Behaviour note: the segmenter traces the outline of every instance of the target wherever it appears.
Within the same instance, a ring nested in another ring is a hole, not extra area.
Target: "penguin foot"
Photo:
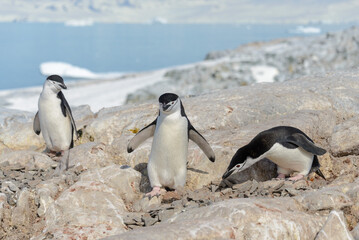
[[[145,194],[145,198],[146,197],[152,198],[152,197],[161,195],[161,188],[156,186],[154,187],[153,187],[151,192]]]
[[[296,181],[302,179],[304,176],[300,174],[297,174],[296,176],[288,178],[288,180],[292,181]]]
[[[274,179],[278,180],[285,179],[285,177],[286,175],[282,173],[279,173],[277,177]]]
[[[64,151],[62,150],[58,152],[57,151],[55,155],[58,157],[61,156],[63,156]]]
[[[57,157],[57,152],[55,151],[50,151],[45,153],[51,158],[55,157],[56,155]]]

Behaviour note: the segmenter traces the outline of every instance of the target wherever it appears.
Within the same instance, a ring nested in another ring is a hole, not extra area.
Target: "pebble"
[[[252,182],[253,181],[249,180],[243,183],[233,185],[232,188],[233,189],[240,192],[244,192],[249,190],[252,186]]]
[[[145,213],[142,217],[142,219],[144,223],[145,226],[151,226],[155,224],[157,221],[158,223],[159,218],[158,220],[158,216],[154,217],[152,217],[149,213]]]

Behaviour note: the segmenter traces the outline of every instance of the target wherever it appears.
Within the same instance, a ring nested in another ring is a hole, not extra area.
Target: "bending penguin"
[[[266,158],[277,164],[278,178],[282,179],[289,174],[296,172],[298,174],[288,179],[294,181],[301,179],[310,172],[315,172],[324,179],[326,179],[320,170],[320,166],[317,155],[323,155],[327,151],[319,147],[315,146],[313,141],[304,133],[300,130],[296,128],[288,126],[278,126],[265,131],[261,132],[251,140],[251,142],[236,151],[226,171],[222,177],[224,179],[237,172],[241,172],[260,160]]]
[[[57,155],[62,155],[64,151],[73,147],[74,143],[73,139],[74,133],[77,138],[77,131],[70,107],[61,90],[67,88],[62,78],[57,75],[51,75],[46,80],[43,86],[43,89],[40,95],[38,103],[38,111],[35,116],[33,124],[34,131],[38,136],[42,131],[42,135],[45,141],[48,151]]]
[[[184,186],[186,181],[188,143],[189,139],[195,142],[204,152],[211,162],[215,162],[215,155],[212,149],[206,140],[192,125],[186,116],[184,108],[180,99],[176,94],[170,93],[165,93],[159,97],[159,116],[150,124],[137,133],[130,141],[127,148],[129,154],[143,142],[150,137],[154,137],[147,167],[152,191],[145,195],[151,197],[160,194],[160,187],[166,187],[173,189]]]

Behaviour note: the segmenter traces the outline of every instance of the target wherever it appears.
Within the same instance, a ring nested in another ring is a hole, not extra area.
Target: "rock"
[[[94,113],[91,110],[90,106],[88,105],[80,105],[82,106],[77,106],[72,108],[73,117],[75,121],[77,129],[79,130],[85,127],[89,124],[90,124],[94,117]]]
[[[71,175],[62,175],[49,181],[37,187],[37,193],[39,197],[39,204],[38,215],[46,217],[46,230],[41,236],[48,234],[54,235],[54,238],[62,238],[61,236],[69,238],[80,238],[85,236],[91,239],[97,239],[108,235],[120,233],[126,231],[126,227],[123,221],[123,216],[131,207],[132,202],[136,200],[140,197],[139,188],[140,174],[131,168],[115,165],[111,165],[107,167],[89,170],[81,174],[79,180],[69,188],[64,190],[61,188],[66,188],[66,183]],[[92,230],[96,227],[96,231]],[[61,194],[57,197],[60,192]]]
[[[7,198],[5,194],[4,193],[0,193],[0,222],[4,221],[3,220],[4,211],[4,207],[7,201]]]
[[[50,180],[50,181],[45,182],[41,183],[36,186],[36,190],[38,199],[38,203],[39,207],[37,211],[37,213],[40,217],[44,216],[46,212],[49,207],[54,201],[55,196],[59,193],[59,186],[55,182]]]
[[[114,164],[113,158],[109,152],[108,148],[105,144],[92,142],[84,143],[79,146],[75,147],[68,152],[65,152],[63,156],[60,161],[60,163],[56,171],[59,172],[63,172],[66,168],[66,161],[69,160],[69,168],[81,167],[83,171],[90,169],[94,169],[103,167]],[[67,154],[69,153],[69,157]]]
[[[9,181],[6,181],[2,183],[1,188],[1,192],[6,193],[15,193],[19,191],[19,189],[13,182]]]
[[[142,218],[145,224],[145,226],[151,226],[155,224],[159,220],[158,217],[152,217],[149,213],[145,213]]]
[[[62,193],[48,209],[45,214],[46,220],[46,228],[42,236],[49,233],[53,235],[55,239],[72,238],[79,239],[85,236],[89,239],[96,239],[110,235],[122,233],[126,231],[122,216],[126,211],[126,207],[122,199],[117,195],[115,190],[103,183],[91,181],[79,181]]]
[[[359,60],[355,56],[359,54],[359,28],[356,27],[343,31],[332,34],[303,38],[295,38],[276,40],[270,42],[254,43],[243,45],[236,49],[232,50],[226,50],[208,54],[205,61],[193,65],[188,67],[182,67],[179,69],[169,70],[165,75],[166,80],[154,84],[150,87],[143,88],[138,90],[127,97],[127,103],[137,103],[155,99],[164,92],[176,92],[179,96],[197,95],[225,89],[237,88],[241,86],[250,85],[257,82],[281,82],[312,74],[325,73],[334,69],[339,70],[351,69],[359,64]],[[337,49],[337,45],[342,46]]]
[[[331,211],[324,225],[315,238],[315,240],[326,240],[329,238],[335,240],[344,240],[342,239],[354,240],[354,239],[351,234],[348,230],[346,225],[345,220],[343,213],[344,212]]]
[[[1,108],[0,129],[0,152],[4,154],[6,149],[19,150],[36,150],[41,149],[45,146],[42,137],[43,136],[38,136],[34,133],[33,128],[33,119],[35,115],[34,113],[27,112],[15,110],[10,110],[6,108]]]
[[[249,180],[245,182],[240,184],[236,184],[232,186],[233,189],[239,192],[245,192],[250,190],[252,186],[252,181]]]
[[[6,162],[8,162],[9,166],[15,166],[15,169],[24,168],[28,170],[43,169],[45,170],[51,168],[51,167],[55,162],[49,157],[45,154],[32,151],[16,151],[12,152],[6,153],[0,156],[0,164],[2,164]]]
[[[309,211],[332,210],[340,210],[353,204],[350,198],[339,190],[334,188],[327,188],[316,191],[311,191],[302,195],[295,197],[295,198],[303,207]]]
[[[355,240],[358,240],[359,238],[359,224],[357,224],[357,225],[351,232],[352,235]]]
[[[294,200],[289,198],[281,199],[241,199],[227,200],[204,207],[190,209],[177,214],[168,220],[157,224],[155,226],[139,229],[119,235],[106,238],[106,240],[123,239],[142,239],[144,235],[148,239],[171,239],[175,238],[190,239],[199,239],[203,238],[210,239],[245,239],[247,235],[254,239],[260,239],[264,237],[271,239],[283,239],[288,238],[313,239],[323,224],[326,218],[318,215],[311,215],[306,213],[300,212],[300,206],[296,204]],[[271,226],[275,221],[275,229]]]
[[[139,189],[139,183],[141,178],[140,173],[131,168],[123,166],[115,165],[111,165],[106,167],[85,172],[80,177],[80,181],[87,181],[96,182],[100,183],[105,184],[113,190],[115,194],[123,200],[127,204],[132,203],[138,199],[142,196]]]
[[[156,208],[160,206],[161,205],[162,197],[163,196],[155,196],[151,198],[147,197],[144,197],[134,203],[133,207],[134,211],[138,212],[143,211],[148,211],[148,210]]]
[[[30,225],[31,211],[31,202],[33,202],[33,195],[29,190],[25,188],[20,193],[17,201],[17,205],[16,206],[12,212],[12,222],[16,227],[22,226],[29,227]]]
[[[338,125],[334,129],[334,131],[330,141],[330,148],[333,155],[338,157],[350,155],[359,155],[359,136],[355,133],[359,132],[359,127],[357,123],[359,122],[359,117],[353,117]]]

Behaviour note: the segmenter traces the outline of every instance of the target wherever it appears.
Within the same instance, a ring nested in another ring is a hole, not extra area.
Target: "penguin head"
[[[181,102],[178,96],[179,95],[177,95],[173,93],[165,93],[159,97],[159,103],[160,113],[169,114],[181,109]]]
[[[253,159],[246,153],[246,149],[244,148],[240,148],[233,157],[225,173],[223,174],[222,179],[228,178],[231,175],[235,173],[240,172],[246,169],[252,165],[256,162],[257,162],[257,159]]]
[[[55,93],[57,93],[63,89],[67,89],[67,86],[65,85],[63,80],[62,77],[61,77],[57,75],[50,75],[46,80],[44,84],[44,89],[45,87],[50,89]]]

